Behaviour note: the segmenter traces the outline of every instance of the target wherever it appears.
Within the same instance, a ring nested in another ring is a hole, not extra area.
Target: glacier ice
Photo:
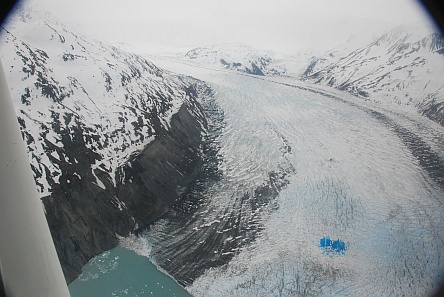
[[[443,135],[442,127],[424,118],[410,114],[385,110],[368,102],[357,102],[353,96],[338,92],[328,93],[322,88],[315,92],[312,85],[298,83],[301,88],[247,76],[196,68],[163,60],[156,63],[197,77],[210,83],[215,91],[216,101],[224,113],[224,127],[216,140],[219,146],[221,179],[212,184],[206,194],[209,198],[194,217],[187,234],[192,234],[201,228],[216,228],[219,223],[230,219],[225,208],[236,208],[231,199],[241,192],[254,192],[254,188],[267,180],[267,172],[278,171],[280,166],[293,168],[286,177],[289,183],[280,190],[271,207],[256,218],[256,223],[262,227],[255,240],[230,251],[214,251],[214,253],[233,252],[230,262],[209,268],[186,287],[195,296],[394,296],[430,294],[441,282],[440,275],[444,266],[442,255],[444,248],[444,209],[442,200],[443,188],[419,162],[418,155],[393,128],[379,118],[372,115],[372,111],[383,114],[413,134],[422,136],[421,141],[441,159],[442,144],[436,135]],[[319,247],[320,239],[327,237],[332,238],[331,246],[347,252],[334,256]],[[169,222],[165,221],[147,235],[166,239],[169,235],[165,231]],[[201,232],[200,240],[191,244],[205,244],[207,233]],[[258,196],[249,195],[252,205]],[[234,236],[226,236],[225,241],[232,241]],[[190,243],[183,241],[185,251]],[[244,208],[242,214],[249,215]],[[231,232],[222,228],[221,232]]]

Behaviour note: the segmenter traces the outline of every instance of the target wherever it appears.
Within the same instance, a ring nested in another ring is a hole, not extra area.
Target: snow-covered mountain
[[[226,44],[203,47],[196,48],[191,50],[186,53],[184,58],[206,66],[238,71],[244,73],[264,76],[265,75],[285,75],[287,71],[284,65],[278,65],[274,63],[273,54],[269,52],[260,51],[248,45],[237,43]]]
[[[52,234],[67,280],[72,280],[91,257],[115,246],[121,238],[135,232],[148,242],[150,257],[195,296],[360,296],[371,292],[379,296],[427,295],[441,284],[444,212],[441,197],[444,189],[442,127],[420,116],[413,119],[401,112],[392,113],[342,92],[324,92],[307,83],[291,84],[220,70],[224,68],[249,73],[256,71],[234,64],[249,65],[252,49],[210,52],[196,51],[189,63],[164,59],[175,71],[184,66],[185,71],[211,84],[212,90],[202,81],[162,70],[143,58],[72,32],[50,16],[21,8],[1,34],[1,56]],[[265,75],[289,75],[270,71],[278,62],[258,54],[255,66]],[[369,49],[369,53],[400,47],[388,37]],[[415,54],[413,45],[392,58],[394,64]],[[342,54],[337,51],[325,65],[341,61]],[[440,54],[429,51],[431,58]]]
[[[67,159],[59,149],[65,146],[61,135],[79,128],[82,132],[86,147],[101,156],[93,165],[94,169],[99,168],[109,173],[114,183],[115,170],[125,162],[131,154],[141,149],[154,138],[157,120],[159,127],[168,127],[170,118],[187,98],[186,88],[194,81],[164,71],[139,56],[119,51],[113,47],[99,42],[87,40],[48,18],[42,19],[29,12],[21,11],[20,22],[15,22],[3,31],[2,58],[9,80],[22,131],[26,138],[32,166],[37,178],[40,193],[45,196],[51,193],[51,185],[59,182],[61,171],[59,164]]]
[[[337,88],[367,99],[400,108],[415,110],[444,125],[444,84],[442,77],[444,70],[444,35],[423,29],[418,30],[409,26],[401,26],[375,39],[365,46],[354,48],[347,44],[332,50],[312,61],[302,77],[308,81]]]
[[[126,236],[140,225],[145,225],[163,213],[184,191],[188,183],[197,173],[202,157],[199,148],[206,123],[204,112],[196,98],[208,97],[209,89],[198,80],[164,71],[140,56],[122,51],[110,45],[87,38],[73,32],[49,15],[30,9],[18,8],[1,31],[1,57],[20,124],[23,137],[26,142],[31,165],[61,262],[68,280],[75,278],[83,264],[93,256],[116,245],[118,240],[116,235]],[[140,177],[150,171],[149,178]]]

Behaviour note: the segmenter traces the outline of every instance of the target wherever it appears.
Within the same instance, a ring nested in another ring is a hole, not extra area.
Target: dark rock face
[[[203,106],[208,116],[207,132],[202,145],[203,156],[201,169],[177,202],[155,222],[143,230],[142,234],[150,238],[151,252],[151,257],[181,285],[186,286],[191,284],[208,269],[225,265],[244,247],[254,242],[263,229],[263,219],[278,207],[276,199],[279,194],[289,183],[289,176],[295,173],[295,169],[286,157],[292,150],[286,138],[277,132],[282,142],[281,150],[284,161],[278,165],[277,170],[268,172],[268,178],[264,179],[263,183],[247,188],[225,187],[223,180],[227,178],[219,166],[223,160],[219,138],[226,124],[223,111],[213,99],[204,102]]]
[[[251,63],[252,70],[249,70],[247,67],[246,71],[247,73],[261,76],[264,76],[264,74],[261,70],[255,63]]]
[[[178,113],[172,116],[170,128],[160,130],[155,139],[139,154],[133,157],[119,169],[116,175],[117,185],[113,186],[110,176],[107,172],[96,169],[95,173],[106,189],[96,184],[96,180],[91,171],[91,165],[98,156],[86,148],[80,129],[75,131],[70,145],[64,144],[73,151],[65,153],[81,161],[74,164],[64,164],[59,184],[53,186],[53,192],[50,196],[43,198],[47,218],[61,263],[68,283],[78,276],[83,265],[94,256],[117,245],[119,236],[127,236],[138,228],[147,225],[166,212],[181,196],[188,185],[199,173],[202,162],[200,150],[202,128],[206,123],[197,102],[183,104]]]
[[[31,166],[66,279],[69,283],[80,273],[83,265],[92,257],[115,246],[121,236],[126,236],[149,224],[165,213],[181,195],[198,173],[202,164],[201,135],[206,124],[206,117],[197,99],[209,95],[209,89],[203,82],[160,69],[141,56],[125,52],[105,43],[88,39],[71,31],[50,16],[21,6],[10,18],[11,26],[1,29],[2,61],[5,67],[23,138],[26,143]],[[28,36],[39,36],[39,42]]]
[[[134,158],[121,168],[121,172],[118,173],[117,196],[123,201],[141,229],[166,212],[183,194],[190,183],[195,179],[199,172],[202,164],[202,157],[200,152],[201,140],[200,133],[202,128],[184,104],[173,118],[170,130],[161,132],[152,143],[147,146],[143,153]]]
[[[53,191],[51,195],[43,198],[47,219],[65,276],[68,282],[72,281],[80,272],[81,267],[93,256],[104,250],[114,247],[118,242],[116,233],[122,236],[128,235],[134,224],[129,214],[121,211],[113,205],[114,195],[113,186],[104,172],[96,172],[106,187],[106,191],[96,184],[96,180],[91,171],[91,166],[99,156],[87,148],[83,140],[83,132],[80,128],[70,132],[72,134],[64,133],[65,154],[72,160],[80,160],[77,162],[60,162],[62,173],[58,183],[53,185]]]

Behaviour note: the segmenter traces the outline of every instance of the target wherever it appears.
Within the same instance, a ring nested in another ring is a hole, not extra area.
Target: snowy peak
[[[444,36],[439,33],[421,30],[409,30],[409,27],[401,26],[389,32],[380,36],[370,43],[359,48],[349,49],[348,45],[344,45],[341,50],[335,49],[317,58],[313,59],[304,74],[304,79],[317,83],[337,88],[382,104],[418,111],[439,122],[444,124],[444,116],[442,108],[436,108],[436,104],[442,107],[444,85],[441,78],[444,70]],[[433,100],[435,108],[430,112],[430,105]]]
[[[1,56],[23,135],[28,146],[28,151],[40,193],[45,196],[50,194],[54,185],[70,181],[78,172],[67,173],[63,166],[80,162],[77,154],[81,151],[89,153],[91,164],[90,174],[94,175],[99,171],[106,173],[115,186],[116,170],[132,155],[143,149],[154,137],[159,129],[168,129],[170,119],[193,95],[193,86],[198,82],[193,79],[176,75],[160,69],[150,62],[138,55],[127,53],[107,44],[87,38],[69,30],[48,14],[43,14],[35,10],[18,8],[1,33]],[[78,147],[83,146],[82,150],[74,151],[70,149],[74,144]],[[97,184],[103,187],[102,183],[97,177]]]
[[[444,35],[436,33],[434,33],[424,38],[420,41],[419,42],[422,47],[429,50],[430,52],[435,53],[444,54]]]
[[[183,193],[199,171],[202,158],[200,147],[207,125],[205,112],[199,101],[211,96],[211,90],[202,82],[190,77],[180,76],[161,69],[140,56],[122,51],[108,44],[87,38],[68,29],[59,22],[33,10],[19,9],[10,19],[6,27],[2,29],[0,42],[2,62],[37,186],[66,280],[70,282],[80,274],[81,268],[91,257],[116,246],[120,237],[125,237],[141,226],[145,226],[165,213]]]
[[[238,71],[244,73],[256,75],[282,75],[286,73],[284,68],[273,65],[273,59],[270,54],[264,51],[260,51],[248,45],[237,43],[227,44],[195,48],[185,54],[185,59],[192,60],[202,65]]]
[[[191,59],[195,59],[199,57],[212,55],[211,53],[215,54],[224,55],[234,58],[239,58],[243,59],[248,57],[251,58],[255,56],[259,51],[251,46],[241,43],[229,43],[227,44],[222,44],[210,46],[206,46],[193,49],[186,53],[185,55]]]
[[[443,48],[443,35],[438,33],[423,30],[419,32],[413,32],[409,31],[409,27],[403,26],[399,26],[393,30],[381,36],[371,43],[368,47],[376,46],[378,47],[382,47],[388,50],[388,52],[405,52],[405,50],[410,48],[415,51],[419,51],[422,50],[428,52],[434,52]]]

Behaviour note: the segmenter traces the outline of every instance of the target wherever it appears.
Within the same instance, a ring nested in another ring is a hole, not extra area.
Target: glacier
[[[194,67],[168,59],[159,59],[156,63],[162,67],[191,75],[208,82],[215,91],[215,100],[223,113],[223,122],[216,136],[219,176],[210,181],[206,180],[202,190],[207,198],[188,219],[168,217],[155,223],[145,235],[152,244],[152,256],[195,296],[384,296],[427,295],[442,284],[444,237],[443,178],[443,131],[442,126],[416,114],[386,109],[379,105],[359,100],[349,94],[301,82],[293,84],[277,78],[261,78]],[[175,266],[166,263],[191,256],[214,259],[209,263],[194,267],[201,272],[192,279],[183,278]],[[341,239],[347,249],[345,253],[327,254],[319,248],[320,238]],[[281,181],[274,189],[277,194],[261,200],[257,189],[267,184],[274,188],[274,181]],[[280,173],[276,180],[270,179],[270,172]],[[171,249],[169,245],[182,247],[178,251]],[[228,255],[227,262],[216,261]],[[248,235],[254,234],[254,240],[249,240]],[[224,227],[231,221],[230,228]]]
[[[47,216],[68,282],[78,276],[80,267],[95,255],[121,244],[144,254],[195,296],[406,296],[427,295],[442,284],[444,238],[443,234],[444,148],[443,126],[419,114],[416,109],[427,101],[418,101],[413,104],[379,104],[377,99],[389,97],[375,91],[370,100],[330,88],[326,80],[317,84],[285,76],[293,72],[280,67],[279,60],[260,52],[248,57],[241,57],[253,49],[243,45],[222,46],[198,49],[186,59],[149,57],[158,67],[142,57],[74,33],[48,15],[42,16],[30,10],[20,10],[11,25],[2,29],[1,46],[16,110]],[[419,54],[437,62],[443,55],[435,51],[411,52],[418,45],[442,44],[442,38],[434,34],[423,42],[400,44],[392,60],[397,75],[388,84],[407,79],[397,66],[405,62],[401,57],[415,60]],[[412,68],[415,79],[424,73],[431,82],[427,91],[438,94],[442,88],[437,77],[438,62],[427,68]],[[331,62],[318,59],[312,69],[330,78],[341,73]],[[368,63],[361,48],[356,54],[358,63]],[[136,248],[138,240],[130,234],[142,236],[144,244]],[[378,55],[386,49],[372,43]],[[352,63],[344,68],[348,74],[356,65]],[[399,42],[387,35],[388,45]],[[185,74],[178,75],[162,68]],[[413,86],[422,85],[418,79]]]

